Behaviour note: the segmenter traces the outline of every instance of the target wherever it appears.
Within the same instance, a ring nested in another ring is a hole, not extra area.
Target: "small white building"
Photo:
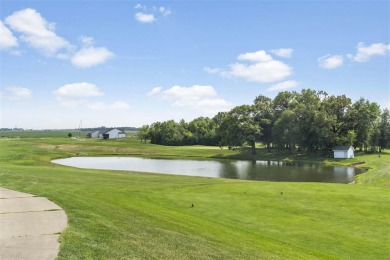
[[[354,158],[354,148],[351,146],[337,146],[333,149],[334,153],[334,158]]]
[[[93,131],[95,132],[88,133],[88,137],[91,138],[102,138],[103,136],[101,132],[99,131]]]
[[[103,136],[103,139],[114,139],[125,138],[126,136],[125,132],[122,130],[116,129],[116,128],[105,132],[102,136]]]

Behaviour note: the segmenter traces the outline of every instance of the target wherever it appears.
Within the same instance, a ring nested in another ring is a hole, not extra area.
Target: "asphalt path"
[[[0,187],[0,260],[15,259],[55,259],[58,254],[60,246],[58,238],[67,225],[67,217],[64,211],[59,206],[45,198]]]

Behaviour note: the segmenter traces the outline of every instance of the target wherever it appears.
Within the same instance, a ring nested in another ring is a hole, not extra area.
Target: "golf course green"
[[[120,140],[105,140],[59,137],[46,137],[43,132],[41,137],[9,138],[0,139],[0,186],[45,197],[64,209],[68,217],[68,226],[60,237],[61,247],[58,259],[367,259],[387,259],[390,254],[390,155],[388,149],[379,154],[358,153],[354,159],[339,160],[305,155],[294,155],[259,149],[258,155],[254,157],[245,151],[231,151],[216,147],[194,146],[170,147],[141,143],[133,137]],[[356,177],[356,184],[307,183],[250,181],[140,173],[136,172],[80,169],[52,164],[50,160],[75,156],[107,156],[111,155],[136,156],[155,158],[196,158],[205,160],[215,158],[303,161],[323,163],[329,165],[347,165],[364,162],[361,167],[367,167],[368,171]]]

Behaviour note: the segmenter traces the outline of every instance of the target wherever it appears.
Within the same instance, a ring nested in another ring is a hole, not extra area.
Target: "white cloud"
[[[76,83],[66,84],[62,86],[52,93],[55,94],[53,95],[64,97],[86,97],[97,96],[101,96],[105,95],[98,89],[96,85],[89,83],[83,82],[81,83]]]
[[[93,37],[86,36],[82,36],[81,35],[80,40],[82,43],[84,47],[89,47],[94,45],[95,41]]]
[[[291,48],[283,48],[279,49],[272,49],[271,52],[272,53],[280,57],[287,58],[291,58],[293,51],[293,49]]]
[[[342,66],[343,64],[344,59],[343,56],[339,55],[325,55],[325,56],[318,58],[319,65],[321,68],[328,69],[334,69]]]
[[[286,64],[280,61],[275,60],[271,60],[266,62],[260,62],[248,65],[239,63],[234,64],[230,65],[230,70],[228,73],[228,75],[239,78],[242,78],[248,81],[264,83],[273,82],[277,81],[282,80],[292,74],[292,68]]]
[[[148,91],[147,96],[152,96],[156,95],[160,93],[162,89],[162,87],[157,87],[153,88],[149,93]]]
[[[273,60],[271,56],[267,54],[264,50],[260,50],[260,51],[249,53],[241,54],[236,58],[239,60],[244,60],[252,62],[267,62]]]
[[[88,100],[86,98],[90,97],[94,97],[103,96],[103,92],[100,91],[96,85],[90,83],[82,82],[83,83],[78,83],[66,84],[54,91],[53,93],[59,103],[64,106],[69,107],[74,107],[81,104],[85,104]]]
[[[68,107],[75,107],[82,104],[87,104],[87,97],[91,97],[104,96],[103,92],[100,91],[96,85],[89,83],[84,82],[80,83],[76,83],[66,84],[62,86],[53,92],[53,94],[61,105]]]
[[[354,61],[359,62],[365,62],[369,61],[372,56],[384,56],[389,54],[390,52],[390,44],[378,43],[374,43],[368,46],[365,46],[364,42],[359,42],[356,48],[358,50],[357,51],[355,55],[349,54],[347,56]]]
[[[142,10],[142,11],[135,13],[134,17],[138,22],[143,23],[152,23],[156,21],[157,21],[157,19],[161,17],[161,16],[166,17],[172,14],[172,10],[168,8],[163,6],[157,7],[159,6],[147,6],[139,3],[133,8],[137,9]]]
[[[165,7],[159,7],[159,9],[160,13],[164,16],[167,16],[171,14],[172,13],[171,10]]]
[[[16,47],[18,46],[17,38],[15,37],[14,36],[10,30],[0,21],[0,36],[1,34],[0,41],[0,48],[1,50]]]
[[[122,101],[117,101],[111,104],[107,104],[104,102],[99,102],[91,103],[87,104],[87,107],[94,110],[116,110],[127,110],[131,107],[126,102]]]
[[[103,101],[90,102],[90,99],[96,97],[104,96],[104,93],[95,85],[91,83],[81,82],[83,83],[76,83],[66,84],[62,86],[56,90],[52,92],[59,104],[66,107],[70,108],[74,108],[79,106],[83,106],[95,110],[102,110],[111,111],[126,110],[130,108],[130,107],[126,102],[122,101],[117,101],[110,104]]]
[[[204,70],[209,73],[218,74],[221,76],[226,77],[242,78],[248,81],[264,83],[273,82],[279,81],[284,79],[292,74],[292,68],[287,64],[277,60],[275,60],[268,54],[263,50],[261,50],[256,52],[241,54],[237,57],[238,60],[243,61],[247,61],[250,63],[237,63],[229,65],[229,70],[226,70],[218,68],[213,68],[205,67]]]
[[[156,21],[155,16],[152,14],[148,14],[143,12],[139,12],[135,14],[135,18],[138,22],[145,23],[152,23]]]
[[[8,99],[12,100],[13,101],[22,101],[30,99],[32,96],[32,91],[29,89],[21,87],[7,87],[6,90]]]
[[[214,115],[219,112],[228,110],[233,106],[228,102],[223,99],[218,97],[218,94],[215,89],[211,86],[205,86],[195,85],[191,87],[174,86],[169,89],[162,92],[162,97],[167,100],[171,101],[173,106],[187,108],[210,115]]]
[[[208,73],[213,74],[220,74],[223,70],[220,68],[216,68],[204,67],[203,70]]]
[[[137,6],[133,7],[136,9],[141,9],[145,10],[148,8],[146,6],[139,3],[135,5]]]
[[[92,47],[85,47],[78,51],[71,59],[72,64],[77,67],[82,68],[87,68],[101,64],[114,57],[114,54],[105,48],[103,47],[96,47],[90,46]]]
[[[70,50],[72,47],[69,42],[59,36],[55,32],[55,24],[47,22],[37,11],[33,9],[28,8],[15,12],[9,16],[5,19],[5,23],[10,26],[12,30],[21,33],[20,39],[24,41],[44,54],[50,56],[57,54],[60,50],[65,49]]]
[[[292,88],[294,88],[299,84],[294,80],[288,80],[290,81],[286,81],[278,83],[274,85],[267,89],[267,91],[277,91],[284,90]]]

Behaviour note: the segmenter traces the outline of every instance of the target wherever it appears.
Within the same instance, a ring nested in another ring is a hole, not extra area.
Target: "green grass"
[[[137,173],[133,172],[78,169],[51,164],[50,159],[78,155],[130,155],[154,157],[243,158],[251,158],[246,152],[234,152],[212,147],[166,147],[140,143],[136,139],[106,140],[55,138],[0,139],[0,186],[44,196],[55,202],[65,210],[68,216],[68,226],[61,236],[60,259],[259,259],[332,259],[386,259],[390,254],[390,190],[390,154],[370,155],[359,154],[354,160],[339,160],[270,153],[261,149],[257,159],[275,158],[289,160],[306,160],[329,164],[347,165],[353,162],[366,161],[365,166],[373,169],[357,177],[357,185],[314,183],[286,183],[247,181]]]

